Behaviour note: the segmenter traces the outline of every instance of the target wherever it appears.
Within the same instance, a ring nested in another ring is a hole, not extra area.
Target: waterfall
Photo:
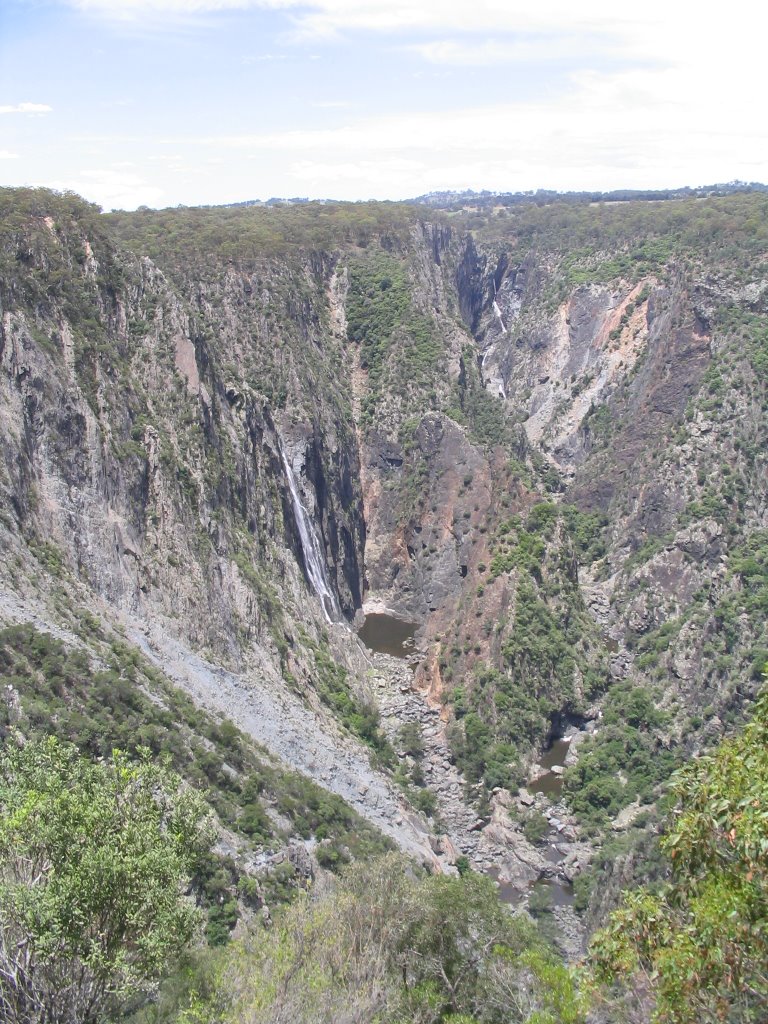
[[[316,525],[310,518],[302,502],[293,470],[281,442],[277,442],[288,482],[296,524],[298,528],[307,575],[314,590],[320,599],[326,619],[330,622],[339,620],[341,615],[337,599],[331,587],[328,577],[319,533]]]
[[[502,334],[506,334],[507,330],[503,320],[501,311],[497,301],[497,290],[495,278],[492,279],[493,287],[493,300],[492,307],[501,327]]]
[[[497,317],[501,327],[502,333],[506,335],[507,330],[503,320],[500,308],[495,299],[493,302],[493,310]]]

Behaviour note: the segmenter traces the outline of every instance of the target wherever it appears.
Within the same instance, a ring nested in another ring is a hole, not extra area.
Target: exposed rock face
[[[369,591],[381,596],[389,606],[422,623],[433,613],[454,609],[461,594],[469,564],[477,560],[471,544],[474,531],[487,515],[490,499],[488,460],[454,421],[436,413],[425,416],[414,433],[412,455],[427,472],[420,472],[418,502],[412,509],[403,510],[403,490],[409,488],[408,473],[413,473],[412,465],[403,465],[401,449],[391,447],[390,442],[374,442],[363,476],[368,530],[366,568]]]

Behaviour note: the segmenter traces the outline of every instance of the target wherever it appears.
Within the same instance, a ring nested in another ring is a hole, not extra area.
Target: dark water
[[[358,635],[364,644],[372,651],[403,658],[415,653],[414,637],[416,624],[407,622],[382,613],[372,613],[367,615]]]
[[[501,902],[515,906],[521,901],[521,895],[520,891],[509,883],[500,880],[498,869],[494,867],[487,871],[488,876],[492,878],[496,883],[498,888],[498,895]]]
[[[532,884],[531,890],[546,890],[552,909],[572,906],[574,899],[573,885],[562,878],[541,878]],[[553,742],[541,758],[539,763],[542,768],[547,769],[557,766],[564,766],[570,744],[569,740],[560,739]],[[548,770],[540,779],[526,787],[531,794],[542,793],[559,797],[563,783],[562,778]],[[503,902],[515,905],[521,903],[521,895],[518,890],[508,884],[499,881],[497,869],[491,869],[488,873],[499,885],[499,897]],[[555,864],[561,860],[562,854],[556,847],[557,836],[554,830],[550,830],[549,842],[542,852],[544,856],[550,863]]]
[[[555,845],[549,844],[542,851],[544,857],[551,863],[556,864],[562,859],[562,854]]]
[[[573,885],[563,879],[553,878],[543,878],[531,884],[530,889],[545,889],[548,894],[552,908],[567,906],[572,906],[574,899]],[[517,907],[522,901],[522,895],[519,890],[510,884],[499,880],[497,868],[491,868],[487,873],[497,883],[499,899],[504,903]]]
[[[573,885],[567,881],[556,878],[543,878],[534,883],[533,888],[537,889],[542,889],[548,892],[553,909],[557,907],[569,907],[573,905],[574,899],[574,894]]]
[[[529,783],[526,787],[531,794],[542,793],[546,795],[552,795],[559,796],[562,790],[563,782],[562,777],[548,771],[534,782]],[[549,769],[555,766],[564,766],[570,744],[569,740],[560,739],[553,742],[550,747],[541,758],[539,763],[542,768]]]

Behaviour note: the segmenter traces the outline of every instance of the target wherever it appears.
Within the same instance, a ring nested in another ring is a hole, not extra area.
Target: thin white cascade
[[[494,299],[493,304],[493,308],[496,315],[498,319],[503,334],[507,334],[507,330],[502,317],[501,311],[496,301]]]
[[[507,330],[504,322],[500,308],[496,300],[497,292],[495,278],[492,278],[492,281],[494,293],[494,297],[492,305],[495,314],[499,322],[501,328],[502,334],[506,334]]]
[[[307,574],[313,588],[320,599],[326,619],[330,622],[339,620],[341,615],[337,600],[330,584],[324,559],[322,555],[322,547],[317,526],[309,516],[302,502],[293,470],[281,442],[277,442],[289,486],[294,514],[299,533]]]

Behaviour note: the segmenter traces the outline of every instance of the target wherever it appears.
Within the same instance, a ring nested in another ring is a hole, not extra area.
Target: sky
[[[765,42],[768,17],[766,5],[735,0],[716,9],[672,0],[642,0],[631,5],[601,0],[118,0],[0,0],[0,185],[38,185],[77,192],[106,209],[226,203],[279,196],[340,199],[404,199],[437,190],[482,190],[661,188],[740,180],[768,182],[768,121],[763,110],[768,82]]]

